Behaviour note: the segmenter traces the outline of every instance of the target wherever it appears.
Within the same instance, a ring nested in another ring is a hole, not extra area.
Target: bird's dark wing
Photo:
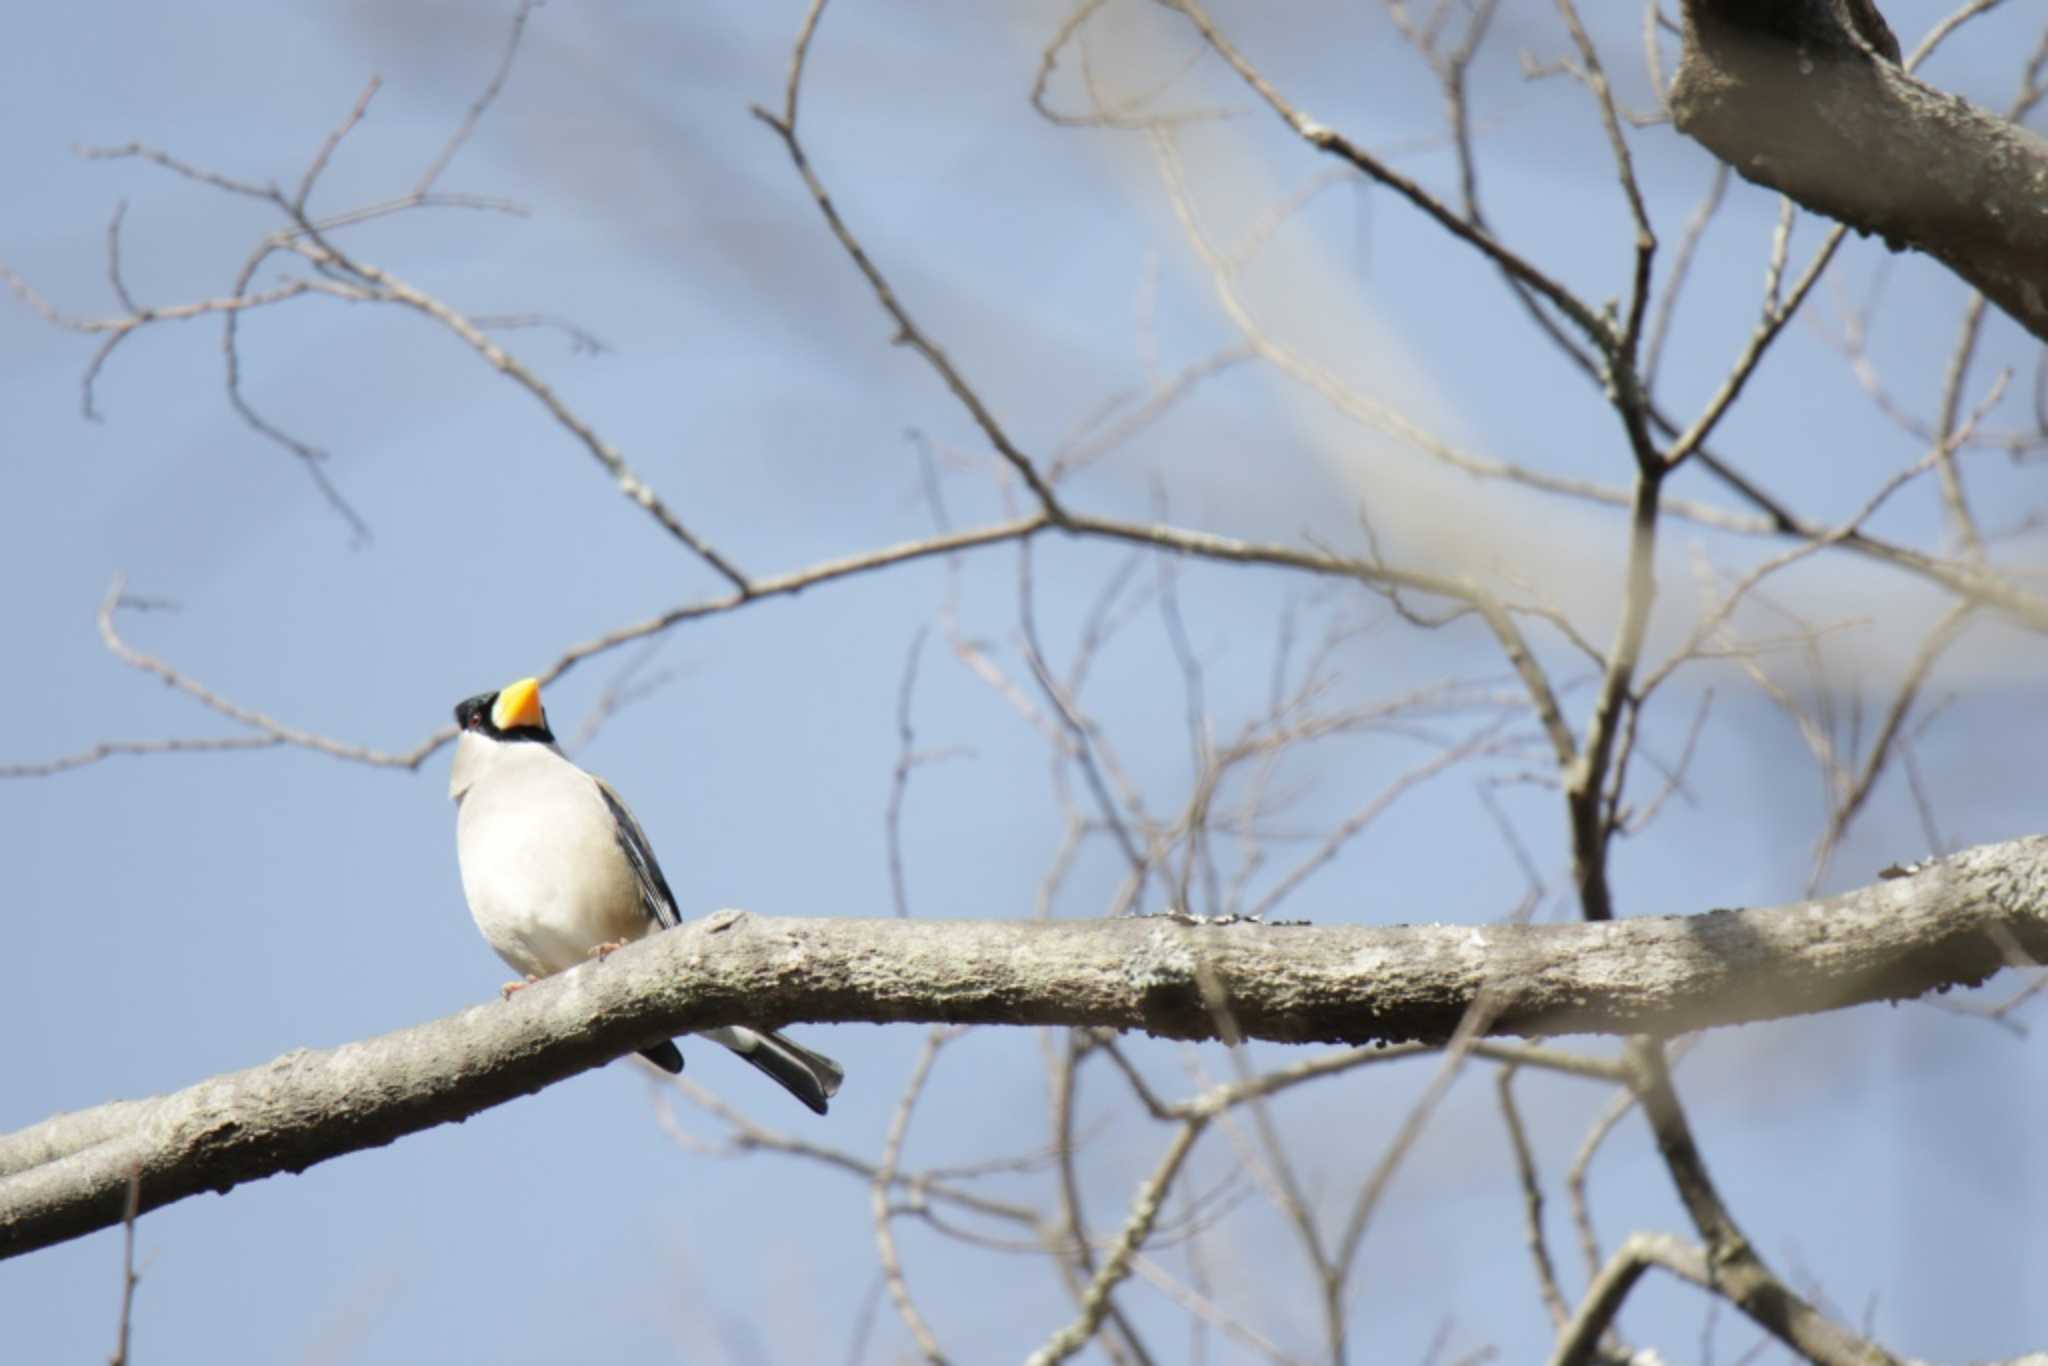
[[[639,885],[642,903],[650,919],[665,929],[679,925],[681,918],[674,897],[643,831],[622,798],[604,780],[593,778],[613,818],[618,842],[634,872]]]

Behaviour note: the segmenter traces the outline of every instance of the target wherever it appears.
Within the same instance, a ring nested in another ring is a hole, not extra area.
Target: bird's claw
[[[587,958],[600,961],[624,946],[623,941],[608,941],[595,946],[588,951]]]
[[[501,988],[501,999],[508,1000],[516,993],[535,983],[539,980],[538,976],[529,973],[523,980],[505,983]]]

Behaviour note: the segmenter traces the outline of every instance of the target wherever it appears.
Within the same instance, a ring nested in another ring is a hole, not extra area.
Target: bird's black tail
[[[665,1041],[659,1045],[641,1050],[640,1055],[664,1071],[673,1074],[680,1074],[684,1069],[683,1057],[674,1041]]]
[[[719,1042],[771,1077],[820,1116],[827,1113],[829,1099],[837,1092],[843,1079],[843,1070],[834,1060],[801,1046],[775,1032],[733,1027],[703,1031],[705,1036]]]

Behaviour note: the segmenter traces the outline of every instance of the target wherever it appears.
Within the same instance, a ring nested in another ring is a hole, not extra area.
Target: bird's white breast
[[[599,944],[636,939],[654,927],[641,904],[639,886],[618,844],[614,821],[594,780],[549,746],[531,742],[498,742],[465,733],[459,740],[450,788],[458,804],[457,854],[466,898],[477,926],[494,950],[519,972],[542,976],[577,965]]]

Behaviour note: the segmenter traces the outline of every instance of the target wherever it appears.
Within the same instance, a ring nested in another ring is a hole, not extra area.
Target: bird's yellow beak
[[[510,684],[500,690],[492,709],[492,723],[499,731],[508,731],[526,727],[540,727],[545,725],[539,694],[539,681],[529,676]]]

